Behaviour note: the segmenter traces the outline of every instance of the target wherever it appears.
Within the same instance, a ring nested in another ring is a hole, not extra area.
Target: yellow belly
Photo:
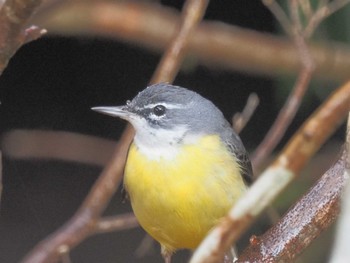
[[[207,233],[228,211],[245,190],[245,185],[240,174],[240,169],[234,158],[227,151],[217,136],[205,136],[195,145],[185,145],[173,160],[150,160],[144,155],[140,153],[135,145],[131,145],[125,170],[125,187],[129,194],[134,212],[142,227],[155,239],[170,251],[181,248],[187,248],[192,249],[196,248]]]

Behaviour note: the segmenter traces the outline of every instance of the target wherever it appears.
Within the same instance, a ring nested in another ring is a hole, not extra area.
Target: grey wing
[[[234,133],[232,133],[229,137],[231,138],[226,138],[225,143],[230,151],[236,156],[237,160],[241,166],[242,171],[242,175],[247,184],[249,185],[252,183],[253,179],[253,175],[252,166],[247,152],[240,139],[238,135]]]

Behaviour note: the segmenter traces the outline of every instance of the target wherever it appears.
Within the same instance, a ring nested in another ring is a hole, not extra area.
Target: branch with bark
[[[312,242],[316,238],[325,230],[329,228],[336,219],[340,211],[340,203],[342,192],[349,178],[344,176],[346,152],[344,151],[341,157],[321,178],[310,190],[307,194],[300,199],[282,218],[282,219],[264,234],[258,237],[254,237],[249,247],[246,248],[240,256],[237,262],[293,262],[299,254],[305,250]]]

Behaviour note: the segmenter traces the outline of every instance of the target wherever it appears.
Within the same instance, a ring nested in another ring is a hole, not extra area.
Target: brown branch
[[[302,11],[305,16],[306,19],[309,20],[313,17],[314,13],[313,6],[312,8],[311,4],[309,0],[298,0],[299,2],[300,7]]]
[[[285,132],[291,123],[300,105],[309,83],[311,79],[311,72],[308,68],[304,68],[301,72],[294,87],[292,92],[289,96],[286,102],[280,111],[275,121],[265,136],[263,140],[259,145],[255,151],[251,156],[251,160],[255,171],[259,170],[264,162],[272,152],[282,138]]]
[[[308,192],[284,215],[282,219],[264,234],[260,237],[256,237],[254,242],[251,243],[249,247],[244,250],[237,262],[292,262],[306,247],[335,221],[340,211],[340,199],[348,178],[343,176],[345,168],[345,154],[343,153],[342,157],[334,164]]]
[[[100,175],[93,187],[81,206],[72,219],[50,236],[42,241],[24,258],[22,262],[31,263],[54,262],[58,260],[61,254],[69,251],[95,230],[96,223],[101,214],[104,210],[110,199],[115,192],[122,176],[121,172],[123,169],[128,147],[129,145],[121,142],[131,141],[133,135],[132,131],[124,133],[111,160]]]
[[[176,75],[185,56],[188,43],[196,27],[201,20],[208,4],[208,0],[187,0],[184,7],[182,14],[182,22],[169,47],[164,54],[152,78],[151,83],[168,82],[173,82]]]
[[[135,256],[139,258],[145,257],[151,250],[154,244],[155,244],[155,240],[150,236],[149,235],[145,235],[138,246],[135,251]]]
[[[311,55],[305,40],[302,29],[302,24],[300,19],[299,8],[297,0],[289,1],[292,20],[294,22],[289,26],[291,27],[288,32],[291,32],[291,36],[297,48],[302,67],[295,85],[286,102],[280,111],[275,121],[252,156],[252,164],[256,171],[258,171],[266,159],[272,152],[281,140],[287,129],[290,125],[296,114],[299,108],[305,93],[311,80],[312,75],[315,68],[314,60]]]
[[[124,230],[134,228],[139,226],[138,222],[136,218],[133,213],[128,213],[124,214],[115,216],[104,217],[100,219],[99,220],[96,225],[95,233],[104,233],[108,232]]]
[[[103,171],[94,185],[84,202],[71,220],[66,223],[63,227],[59,229],[52,235],[38,244],[25,258],[22,262],[29,263],[35,263],[52,262],[58,260],[61,254],[71,250],[73,248],[94,231],[99,218],[112,196],[115,192],[122,176],[128,148],[133,137],[134,133],[130,125],[128,125],[121,138],[118,146],[112,160]],[[203,3],[206,1],[196,0],[190,0],[186,2],[185,9],[182,25],[187,27],[187,32],[190,33],[192,28],[199,22],[199,19],[193,19],[193,16],[202,17],[205,10],[204,6],[197,3],[201,2]],[[185,52],[185,49],[177,44],[171,43],[169,47],[179,49],[178,56],[169,56],[167,59],[175,60],[183,58],[182,52]],[[158,75],[163,77],[162,81],[172,80],[177,72],[176,70],[161,68],[170,74],[166,76],[159,72]],[[181,39],[180,44],[186,45],[187,40]],[[182,34],[179,38],[190,37],[186,34]],[[175,67],[179,62],[170,64]],[[179,41],[175,36],[174,42]],[[152,80],[157,82],[156,76]],[[95,9],[94,12],[99,13]],[[178,30],[181,32],[182,28]]]
[[[30,30],[26,32],[22,30],[30,17],[37,8],[41,3],[41,0],[8,0],[1,6],[0,13],[0,76],[3,71],[7,65],[10,59],[18,49],[22,45],[33,37],[27,37],[28,34],[30,34]],[[39,35],[36,32],[35,35]]]
[[[93,165],[105,166],[111,158],[118,142],[88,135],[62,131],[36,130],[11,130],[2,134],[0,147],[5,155],[11,158],[22,159],[54,159],[88,164]]]
[[[251,93],[248,98],[245,106],[242,112],[240,113],[236,113],[232,118],[232,126],[238,135],[246,125],[251,118],[259,104],[259,98],[256,93]]]
[[[69,35],[107,36],[148,47],[152,49],[163,50],[170,41],[174,34],[180,18],[177,12],[171,9],[152,4],[120,1],[62,1],[50,10],[45,9],[36,16],[33,22],[47,28],[51,33]],[[300,71],[300,61],[297,50],[291,41],[287,39],[271,35],[216,22],[202,22],[194,32],[189,42],[188,52],[199,59],[201,63],[213,66],[219,66],[241,71],[276,76],[283,74],[295,74]],[[311,54],[315,61],[315,69],[314,76],[323,79],[346,80],[350,73],[350,49],[337,43],[326,44],[308,44]],[[76,13],[79,13],[79,19],[77,19]]]
[[[292,28],[291,23],[288,17],[284,11],[278,3],[274,0],[262,0],[263,3],[270,11],[275,17],[282,27],[285,32],[290,35],[292,34],[291,29]]]
[[[333,93],[305,123],[291,139],[282,152],[274,162],[258,179],[247,192],[235,205],[228,214],[210,233],[195,252],[190,263],[219,262],[233,242],[235,242],[261,212],[295,178],[305,164],[342,122],[350,110],[350,81]]]
[[[350,3],[350,1],[348,0],[335,0],[329,3],[327,2],[320,6],[316,12],[310,19],[305,29],[304,34],[305,37],[310,37],[313,33],[317,27],[324,19],[340,9],[346,5]]]

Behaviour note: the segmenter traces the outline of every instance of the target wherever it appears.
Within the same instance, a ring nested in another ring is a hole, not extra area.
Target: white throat
[[[133,122],[133,126],[135,127],[136,133],[134,138],[134,142],[140,152],[146,156],[151,160],[155,160],[157,161],[162,159],[169,160],[173,160],[179,152],[181,145],[193,142],[197,139],[195,137],[186,135],[188,130],[186,126],[181,126],[171,130],[163,129],[159,128],[155,129],[148,125],[146,121],[138,119],[138,120]]]

